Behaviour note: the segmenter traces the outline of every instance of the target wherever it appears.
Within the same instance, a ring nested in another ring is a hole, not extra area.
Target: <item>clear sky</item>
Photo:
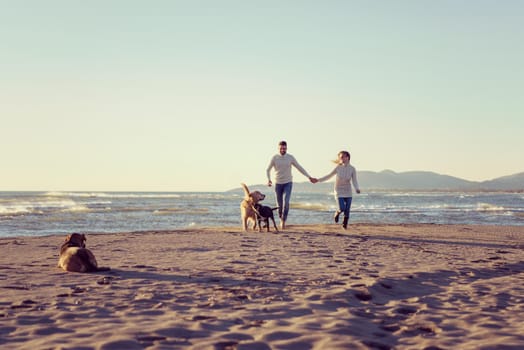
[[[288,150],[316,178],[328,174],[339,150],[349,150],[356,170],[431,171],[477,181],[524,172],[524,1],[487,0],[463,1],[372,1],[328,0],[316,1],[270,0],[148,1],[0,0],[0,190],[163,191],[222,191],[238,187],[240,182],[255,184],[266,182],[265,170],[281,139],[288,140]],[[295,181],[307,181],[302,175],[294,171]]]

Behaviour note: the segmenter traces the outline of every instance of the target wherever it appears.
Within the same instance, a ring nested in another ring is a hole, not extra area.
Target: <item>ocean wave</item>
[[[494,211],[498,212],[507,210],[507,209],[501,206],[494,205],[487,203],[478,203],[477,206],[477,211],[484,212],[490,212]]]
[[[51,200],[49,201],[14,201],[0,205],[0,215],[17,215],[40,214],[44,214],[48,212],[55,211],[59,211],[66,210],[77,207],[79,205],[77,203],[71,200]]]
[[[193,199],[224,199],[238,198],[243,197],[237,194],[204,192],[171,193],[137,192],[123,192],[119,193],[107,192],[69,192],[51,191],[43,194],[44,197],[57,198],[63,197],[78,198],[93,198],[116,199],[182,199],[186,198]]]
[[[23,206],[6,206],[2,205],[1,207],[0,205],[0,215],[16,215],[25,214],[30,212],[32,211],[28,208]]]
[[[429,192],[422,191],[418,192],[372,192],[369,194],[373,195],[377,195],[383,197],[436,197],[447,196],[450,194],[447,192],[439,192],[437,191],[433,192]],[[464,197],[464,198],[468,196],[467,194],[459,193],[455,194],[458,196]]]
[[[290,203],[290,208],[294,209],[298,209],[316,211],[326,211],[330,210],[334,208],[334,205],[330,205],[322,203],[318,203],[300,202],[293,202],[295,203]]]
[[[84,198],[113,198],[117,199],[134,198],[149,198],[153,199],[158,198],[179,198],[183,195],[176,193],[121,193],[99,192],[47,192],[43,195],[46,197],[73,197]]]
[[[65,213],[70,212],[79,212],[77,213],[84,212],[89,212],[94,210],[84,205],[73,205],[75,206],[68,207],[61,210],[61,212]],[[97,211],[101,210],[98,207]]]
[[[375,209],[371,210],[368,208],[356,208],[352,207],[350,211],[355,213],[357,212],[367,214],[406,214],[423,213],[424,211],[417,210],[408,208],[394,208],[396,209],[391,208]]]
[[[17,205],[13,206],[0,206],[0,216],[11,216],[29,214],[34,212],[34,210],[35,209],[24,206],[20,206]]]
[[[155,215],[171,215],[175,213],[182,214],[204,214],[209,212],[209,209],[205,208],[198,208],[194,209],[188,208],[163,208],[161,209],[157,209],[153,211],[154,216]]]

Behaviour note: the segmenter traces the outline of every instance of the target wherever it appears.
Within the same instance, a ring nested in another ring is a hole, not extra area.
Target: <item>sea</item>
[[[0,192],[0,237],[39,236],[77,232],[86,233],[106,233],[180,229],[204,227],[241,227],[239,206],[243,196],[242,190],[223,192]],[[354,194],[351,212],[350,223],[395,224],[429,223],[440,224],[511,225],[524,226],[524,193],[480,192],[426,192],[379,191]],[[288,224],[320,224],[331,223],[336,204],[332,193],[303,193],[293,191],[290,211]],[[274,193],[266,189],[265,205],[276,207]]]

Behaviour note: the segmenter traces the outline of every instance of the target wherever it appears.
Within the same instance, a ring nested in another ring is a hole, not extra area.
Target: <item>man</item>
[[[275,191],[280,221],[280,228],[284,230],[289,210],[290,200],[292,189],[292,166],[293,166],[313,183],[317,183],[317,179],[311,177],[305,169],[296,161],[295,157],[287,153],[287,145],[286,141],[281,141],[279,144],[279,153],[273,156],[266,170],[268,181],[268,186],[272,187],[271,174],[271,170],[275,168]]]

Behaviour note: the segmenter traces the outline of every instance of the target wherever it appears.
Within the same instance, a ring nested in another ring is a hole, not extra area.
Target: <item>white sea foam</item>
[[[330,210],[335,206],[323,203],[319,203],[301,202],[294,202],[290,203],[290,208],[297,209],[308,210],[319,211],[323,211]]]
[[[0,215],[11,215],[34,214],[43,214],[48,211],[68,209],[77,206],[76,202],[69,200],[60,200],[28,201],[25,200],[21,201],[11,201],[11,203],[5,203],[0,206]]]
[[[61,210],[63,212],[86,212],[91,211],[91,209],[83,205],[73,205],[75,206],[68,207]]]
[[[418,197],[438,197],[446,194],[447,193],[439,192],[427,192],[421,191],[419,192],[391,192],[377,193],[378,195],[388,197]]]
[[[113,198],[117,199],[134,198],[152,198],[150,199],[159,198],[180,198],[182,195],[178,193],[119,193],[97,192],[47,192],[44,196],[51,197],[68,197],[91,198]]]
[[[487,211],[503,211],[507,209],[501,206],[494,205],[487,203],[478,203],[477,206],[477,211],[482,211],[480,212]]]
[[[0,205],[0,215],[3,216],[19,215],[33,212],[33,209],[23,205]]]
[[[209,212],[209,208],[163,208],[159,209],[154,209],[153,212],[154,215],[172,215],[176,213],[179,214],[204,214]]]
[[[163,208],[161,209],[157,209],[153,210],[153,214],[158,215],[170,215],[174,213],[178,213],[184,210],[180,208]]]

